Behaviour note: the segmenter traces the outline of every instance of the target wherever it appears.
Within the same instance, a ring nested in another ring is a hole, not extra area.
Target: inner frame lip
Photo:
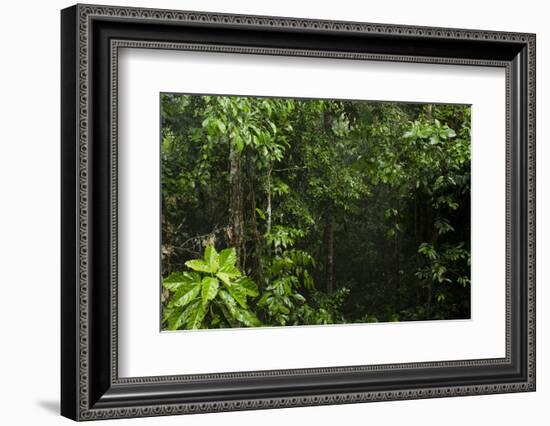
[[[393,364],[363,365],[317,368],[307,368],[276,370],[265,370],[221,373],[190,374],[163,376],[131,377],[113,377],[113,384],[148,383],[157,383],[161,382],[172,383],[176,380],[190,381],[203,380],[229,379],[253,377],[270,377],[274,375],[284,375],[288,377],[306,374],[337,375],[360,371],[365,374],[382,369],[389,371],[420,368],[450,369],[467,365],[474,367],[483,367],[487,365],[498,365],[509,366],[513,363],[509,349],[512,343],[508,333],[509,327],[508,320],[506,325],[507,331],[506,354],[505,358],[488,358],[476,360],[439,361],[427,362],[417,362]],[[140,40],[134,40],[111,38],[109,42],[111,53],[112,69],[116,69],[119,49],[124,48],[183,50],[197,50],[203,52],[219,52],[238,53],[235,49],[240,50],[247,54],[253,54],[260,51],[267,55],[270,49],[252,47],[248,46],[242,47],[215,45],[212,50],[207,46],[199,45],[192,43],[156,42]],[[476,59],[465,61],[461,59],[443,59],[439,62],[433,58],[426,60],[418,60],[413,56],[408,57],[389,55],[373,55],[360,53],[358,57],[354,53],[328,52],[336,55],[335,59],[370,60],[376,61],[434,63],[438,64],[501,67],[505,69],[506,77],[506,90],[508,91],[512,71],[509,63],[504,61],[482,60]],[[278,56],[302,56],[303,51],[292,49],[276,49],[273,55]],[[323,54],[322,58],[332,59]],[[316,51],[311,56],[318,57]],[[511,316],[507,315],[507,319]]]

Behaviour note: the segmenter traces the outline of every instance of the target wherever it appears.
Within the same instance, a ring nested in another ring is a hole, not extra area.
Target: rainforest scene
[[[431,320],[470,319],[470,215],[471,109],[470,105],[315,99],[160,93],[161,218],[161,330],[175,330],[294,326]]]

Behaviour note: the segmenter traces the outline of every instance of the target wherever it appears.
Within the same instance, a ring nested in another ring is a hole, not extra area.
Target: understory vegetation
[[[170,330],[208,328],[305,325],[470,318],[470,106],[459,105],[161,94],[161,112],[162,328]]]

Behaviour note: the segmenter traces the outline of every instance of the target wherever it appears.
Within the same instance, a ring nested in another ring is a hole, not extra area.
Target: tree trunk
[[[244,263],[244,229],[243,198],[242,175],[242,155],[235,150],[231,143],[230,154],[230,178],[229,223],[228,236],[229,244],[234,247],[237,253],[238,263],[239,267],[243,269]]]
[[[434,209],[433,208],[428,197],[424,197],[423,203],[424,207],[424,212],[421,218],[422,228],[422,240],[436,248],[439,234],[434,224],[436,218]],[[427,316],[430,320],[432,314],[433,290],[434,284],[432,280],[428,280],[427,298],[426,302]],[[431,114],[431,107],[430,112]]]
[[[428,104],[426,108],[426,116],[428,120],[432,120],[433,116],[433,104]]]
[[[395,291],[396,299],[397,311],[400,312],[402,303],[401,286],[400,263],[400,245],[399,243],[400,235],[396,235],[394,243],[394,258],[395,262],[394,269]]]
[[[324,248],[325,247],[324,254],[325,260],[324,264],[325,268],[325,272],[326,290],[329,294],[333,292],[334,288],[334,218],[331,209],[332,206],[329,205],[325,212]],[[325,133],[325,137],[330,141],[333,142],[332,127],[332,118],[326,104],[323,113],[323,128]]]
[[[269,169],[267,176],[267,206],[266,210],[267,218],[267,233],[269,234],[271,230],[272,222],[272,202],[271,185],[271,181],[272,165]]]
[[[325,221],[325,233],[324,237],[325,247],[325,268],[326,290],[329,294],[333,292],[334,288],[334,218],[331,212],[326,214]]]
[[[256,217],[257,213],[257,206],[255,186],[256,182],[254,178],[256,172],[253,167],[245,167],[246,173],[246,181],[245,190],[246,198],[245,207],[246,233],[245,242],[247,250],[247,267],[251,272],[261,286],[263,282],[262,259],[262,239],[258,224]],[[250,165],[252,162],[248,157],[246,164]]]

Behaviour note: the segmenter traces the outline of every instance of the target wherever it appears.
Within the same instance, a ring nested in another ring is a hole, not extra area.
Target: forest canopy
[[[470,318],[470,105],[306,99],[187,95],[163,93],[160,97],[161,119],[161,216],[162,330],[209,328],[308,325]]]

